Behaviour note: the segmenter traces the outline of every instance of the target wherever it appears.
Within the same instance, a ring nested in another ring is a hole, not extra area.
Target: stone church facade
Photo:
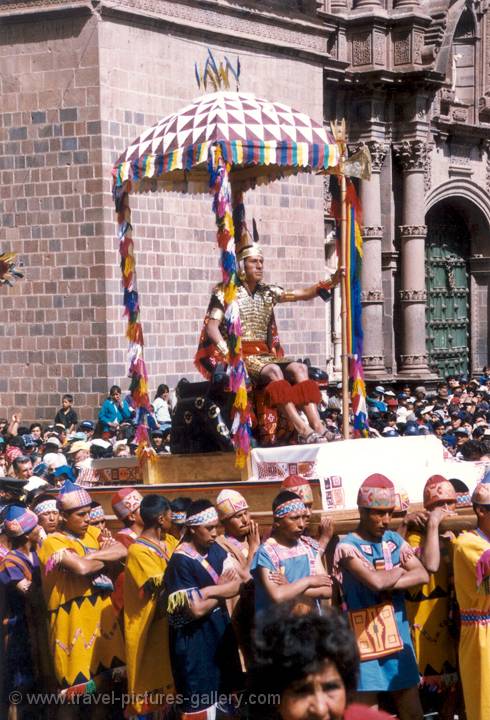
[[[51,418],[63,392],[72,392],[81,415],[90,417],[113,381],[126,388],[126,345],[111,189],[111,166],[122,150],[143,130],[199,95],[194,78],[194,63],[203,64],[209,47],[217,58],[241,59],[240,90],[296,107],[318,120],[346,117],[351,150],[366,142],[373,157],[373,179],[361,185],[364,242],[363,293],[366,374],[369,379],[419,378],[480,369],[487,362],[488,326],[490,137],[489,30],[485,3],[397,2],[334,0],[7,0],[0,6],[0,248],[16,251],[25,263],[25,279],[12,288],[0,289],[0,415],[17,407],[28,408],[28,417]],[[219,278],[210,197],[168,193],[141,195],[132,199],[137,268],[147,360],[152,391],[160,381],[173,385],[181,376],[196,377],[192,360],[209,291]],[[312,284],[335,265],[330,186],[323,178],[304,174],[246,193],[247,215],[256,218],[266,253],[266,277],[288,288]],[[338,373],[340,356],[338,292],[332,302],[280,306],[277,316],[282,340],[288,352]]]

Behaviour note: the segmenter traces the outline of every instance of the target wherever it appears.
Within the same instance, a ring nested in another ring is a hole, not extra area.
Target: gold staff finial
[[[239,81],[241,69],[239,57],[237,60],[236,67],[234,67],[228,58],[224,55],[224,61],[220,61],[218,66],[211,51],[208,47],[208,55],[201,73],[197,63],[195,63],[195,75],[198,88],[203,91],[207,91],[209,82],[215,92],[225,89],[230,89],[230,75],[235,79],[236,86],[237,93],[239,89]]]

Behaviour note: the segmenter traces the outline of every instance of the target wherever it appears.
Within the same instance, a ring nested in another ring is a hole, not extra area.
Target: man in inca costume
[[[320,418],[317,406],[321,399],[319,388],[315,381],[308,379],[308,366],[289,357],[285,357],[278,338],[274,315],[274,306],[279,303],[311,300],[334,285],[337,279],[335,275],[328,281],[322,281],[311,287],[287,292],[281,287],[263,283],[264,260],[262,247],[247,232],[246,239],[237,250],[237,259],[243,268],[237,288],[237,299],[242,330],[242,352],[247,372],[254,387],[266,387],[266,401],[268,405],[282,411],[299,436],[297,442],[309,444],[327,441],[327,430]],[[227,362],[228,348],[224,317],[225,308],[223,287],[221,283],[213,291],[205,320],[205,325],[196,359],[196,366],[208,378],[218,362]]]

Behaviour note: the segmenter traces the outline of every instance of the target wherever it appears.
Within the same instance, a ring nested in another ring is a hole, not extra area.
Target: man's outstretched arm
[[[340,276],[337,270],[331,277],[330,279],[321,281],[310,287],[297,289],[292,291],[285,291],[278,299],[279,303],[289,302],[308,301],[313,299],[318,296],[320,289],[329,290],[337,285]]]

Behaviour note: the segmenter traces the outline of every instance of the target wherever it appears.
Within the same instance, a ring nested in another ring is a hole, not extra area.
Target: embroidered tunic
[[[165,576],[165,583],[169,598],[168,612],[170,629],[169,633],[172,670],[177,692],[185,697],[182,707],[183,712],[196,712],[215,705],[217,693],[229,693],[237,688],[241,675],[241,670],[236,641],[225,602],[221,601],[212,612],[200,618],[193,618],[188,609],[188,598],[198,595],[201,589],[217,583],[228,553],[216,543],[210,547],[206,556],[199,555],[191,545],[184,543],[179,546],[170,559]]]
[[[421,684],[436,692],[443,692],[457,683],[457,646],[454,634],[451,633],[452,621],[451,617],[454,589],[453,585],[451,547],[449,538],[441,537],[441,559],[439,571],[429,574],[429,582],[406,590],[406,602],[407,612],[411,627],[415,651],[421,676]],[[423,536],[418,532],[411,532],[406,539],[417,555],[419,555],[423,542]]]
[[[5,631],[4,649],[3,696],[6,700],[12,690],[23,690],[42,689],[41,681],[46,680],[51,668],[46,652],[47,631],[46,610],[42,596],[40,568],[38,557],[34,551],[27,556],[19,550],[9,550],[0,562],[0,583],[5,590],[5,605],[3,621]],[[25,595],[15,588],[23,579],[32,582],[29,592]]]
[[[139,714],[144,714],[165,706],[164,695],[173,691],[173,680],[170,665],[168,634],[168,619],[159,606],[160,594],[163,589],[164,574],[169,560],[178,543],[174,537],[167,533],[164,543],[160,544],[144,537],[137,538],[129,548],[125,572],[124,593],[124,620],[128,686],[130,701],[129,709]]]
[[[372,591],[345,568],[344,560],[352,557],[359,558],[372,571],[391,569],[413,555],[413,551],[398,533],[386,530],[381,542],[368,542],[355,533],[348,534],[336,548],[334,559],[334,571],[341,584],[343,594],[353,629],[366,659],[361,658],[358,691],[395,691],[419,685],[419,673],[410,635],[410,630],[406,612],[403,591],[381,592]]]
[[[99,675],[107,673],[112,669],[124,665],[124,644],[119,624],[115,615],[109,593],[113,588],[91,576],[81,576],[64,569],[60,562],[63,553],[72,552],[82,557],[99,548],[100,529],[89,526],[83,538],[78,539],[61,532],[49,534],[38,552],[43,572],[43,588],[49,615],[49,638],[51,651],[53,656],[56,679],[60,688],[65,689],[77,685],[86,686],[87,691],[93,690],[94,682]]]
[[[460,608],[461,630],[459,649],[460,672],[463,688],[467,720],[488,720],[490,716],[490,539],[477,530],[462,533],[453,541],[454,551],[454,575],[457,600]]]
[[[281,572],[290,583],[312,575],[326,572],[321,565],[318,549],[313,543],[302,538],[292,547],[281,545],[271,537],[261,544],[252,562],[251,572],[255,582],[255,601],[256,613],[265,610],[273,604],[262,583],[258,571],[261,566],[273,572]]]

